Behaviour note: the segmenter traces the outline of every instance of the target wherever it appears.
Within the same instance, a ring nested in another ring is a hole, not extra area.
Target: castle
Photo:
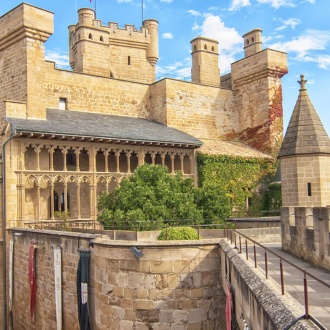
[[[261,29],[256,29],[244,35],[245,58],[232,64],[231,74],[221,77],[218,66],[218,42],[204,37],[197,37],[191,41],[192,53],[192,82],[169,79],[155,80],[155,67],[158,57],[158,23],[154,20],[145,20],[140,31],[130,24],[121,30],[115,22],[104,27],[91,9],[80,9],[78,23],[69,27],[70,62],[73,72],[56,69],[53,62],[45,61],[44,43],[53,32],[53,13],[27,4],[22,4],[0,18],[0,68],[1,72],[0,109],[3,138],[4,189],[6,196],[6,222],[54,219],[54,212],[70,210],[71,219],[96,219],[96,199],[102,191],[111,191],[123,177],[131,174],[138,165],[145,163],[167,165],[170,172],[180,170],[197,183],[196,156],[198,151],[214,154],[235,153],[248,157],[264,157],[277,151],[282,138],[282,92],[281,77],[287,73],[286,53],[261,48]]]
[[[166,78],[156,82],[155,68],[158,58],[158,21],[151,19],[145,20],[139,31],[131,24],[122,29],[114,22],[104,26],[91,9],[79,9],[77,24],[69,26],[69,55],[72,71],[57,69],[54,63],[45,60],[45,42],[53,32],[53,13],[24,3],[0,17],[0,120],[2,131],[2,225],[3,233],[10,227],[26,227],[31,222],[42,224],[44,220],[54,220],[57,211],[70,211],[71,219],[96,222],[97,213],[97,196],[103,192],[112,191],[124,177],[131,175],[136,167],[145,163],[166,165],[171,173],[180,170],[185,177],[191,177],[197,185],[196,156],[198,152],[210,154],[225,154],[265,158],[276,155],[282,140],[283,119],[281,78],[287,73],[287,57],[284,52],[262,48],[261,29],[254,29],[243,36],[245,57],[231,65],[231,73],[220,77],[218,62],[218,41],[199,36],[191,41],[192,67],[192,82]],[[2,243],[4,247],[6,237],[2,234]]]

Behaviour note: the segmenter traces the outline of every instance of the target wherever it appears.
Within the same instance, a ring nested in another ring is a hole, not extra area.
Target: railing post
[[[230,237],[231,245],[233,241],[232,240],[232,230],[230,230]]]
[[[239,233],[239,240],[240,254],[242,251],[241,239],[241,235]]]
[[[237,248],[236,239],[236,232],[234,232],[234,238],[235,248]]]
[[[246,251],[246,260],[248,260],[248,245],[247,238],[245,239]]]
[[[257,268],[257,263],[256,250],[256,246],[254,242],[254,256],[255,268]]]
[[[281,287],[282,295],[284,295],[284,280],[283,271],[283,267],[282,258],[280,258],[280,271]]]
[[[308,319],[309,319],[309,309],[308,292],[308,288],[306,272],[304,272],[304,291],[305,307],[305,318]]]
[[[267,251],[265,248],[265,265],[266,279],[268,279],[268,262]]]

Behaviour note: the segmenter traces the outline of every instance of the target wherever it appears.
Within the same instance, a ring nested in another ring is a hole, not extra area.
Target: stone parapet
[[[321,267],[330,270],[330,206],[325,207],[282,207],[281,211],[282,233],[282,246],[283,250],[287,251],[298,257],[302,258],[315,266]]]
[[[14,267],[15,277],[12,315],[15,329],[56,329],[55,311],[53,246],[60,246],[62,250],[63,329],[78,329],[78,322],[76,292],[76,275],[79,256],[78,248],[89,249],[89,243],[94,242],[91,249],[89,291],[89,310],[92,329],[203,329],[208,330],[225,328],[224,310],[225,306],[225,297],[221,287],[220,262],[218,240],[150,242],[121,242],[109,240],[106,236],[75,233],[33,230],[10,230],[9,239],[14,238],[15,252]],[[31,320],[28,307],[30,296],[30,290],[28,278],[28,252],[31,241],[38,242],[36,266],[37,278],[37,292],[34,324]],[[142,252],[142,258],[138,258],[129,250],[134,245]],[[14,231],[21,234],[14,236]]]

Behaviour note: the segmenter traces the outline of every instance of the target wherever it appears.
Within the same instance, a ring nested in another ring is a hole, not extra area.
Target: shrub
[[[196,240],[198,239],[198,235],[197,230],[191,227],[170,227],[162,230],[159,236],[158,235],[158,240]]]

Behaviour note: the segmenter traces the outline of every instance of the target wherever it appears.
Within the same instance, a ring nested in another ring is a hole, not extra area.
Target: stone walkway
[[[325,328],[330,330],[330,289],[320,283],[311,277],[307,276],[308,283],[309,313],[311,315],[319,321]],[[304,306],[304,277],[303,272],[290,265],[283,260],[284,285],[286,291],[302,305]],[[263,243],[262,245],[266,247],[273,252],[314,276],[322,280],[330,285],[330,272],[319,268],[316,268],[301,259],[297,258],[286,252],[282,251],[280,243]],[[280,284],[280,262],[279,258],[268,252],[268,271],[269,277],[271,277]],[[264,249],[257,247],[257,262],[259,267],[265,270],[264,263]],[[254,260],[253,255],[253,249],[252,244],[248,249],[250,259]],[[243,253],[245,253],[245,247],[242,246]]]

